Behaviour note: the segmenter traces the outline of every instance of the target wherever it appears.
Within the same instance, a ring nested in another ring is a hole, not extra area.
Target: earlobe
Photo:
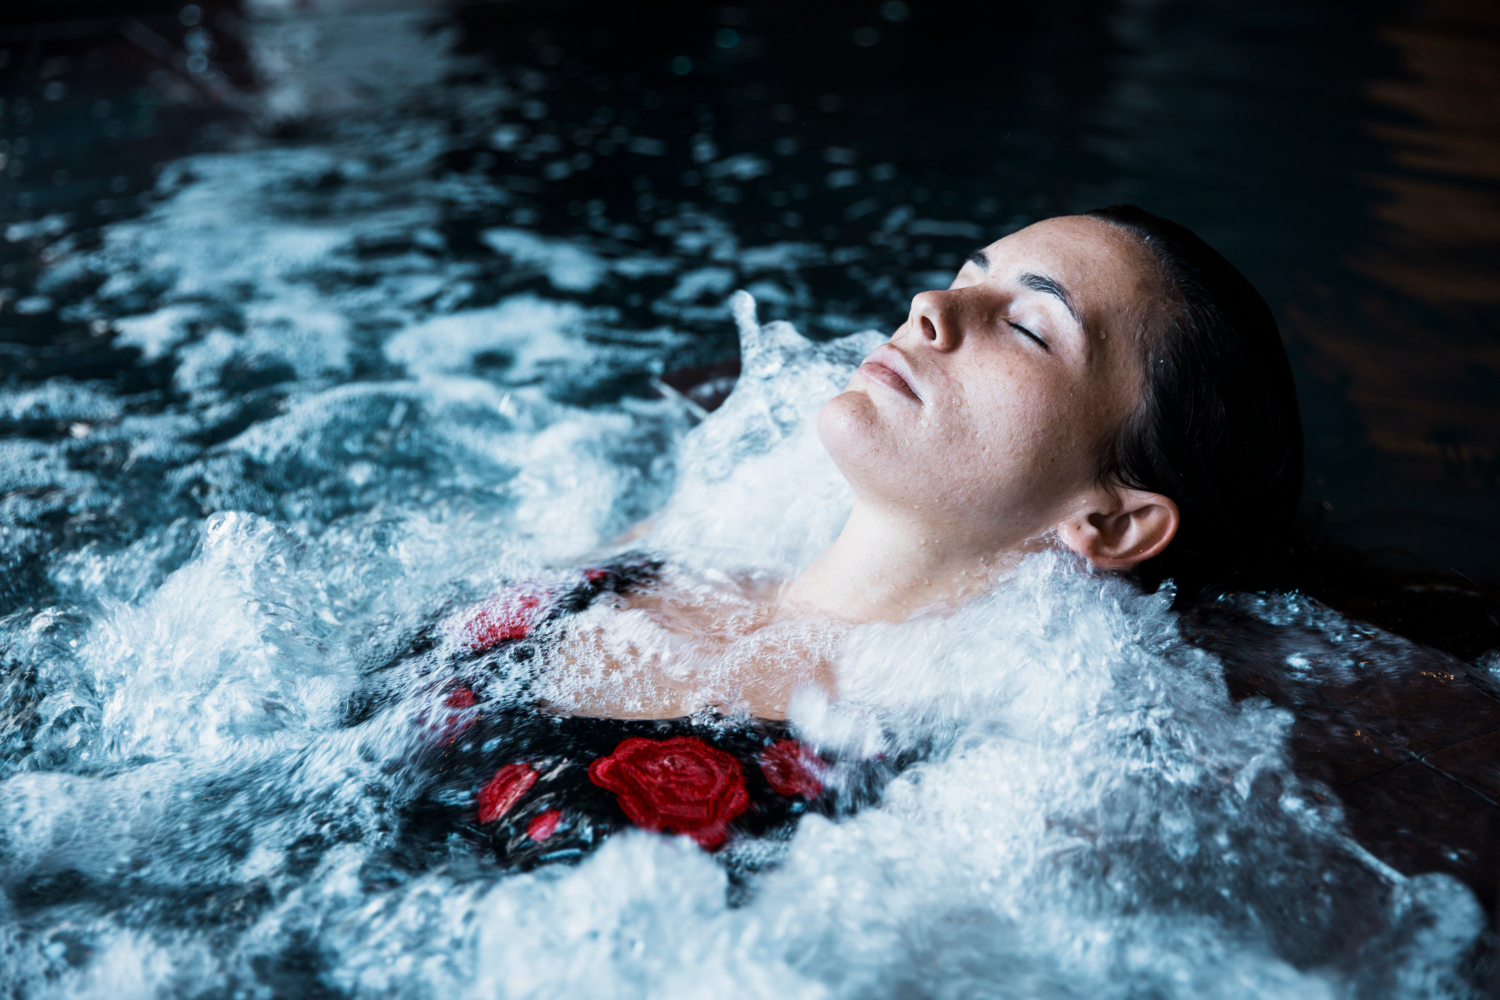
[[[1057,533],[1066,546],[1102,569],[1126,570],[1161,553],[1174,538],[1180,525],[1180,511],[1171,499],[1160,494],[1134,490],[1118,490],[1108,495],[1110,502],[1095,504],[1093,509],[1067,520],[1058,526]]]

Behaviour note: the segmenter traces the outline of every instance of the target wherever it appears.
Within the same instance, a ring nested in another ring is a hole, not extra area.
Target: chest
[[[686,716],[705,710],[770,719],[785,719],[790,699],[800,686],[812,684],[831,696],[835,693],[837,637],[805,623],[778,622],[770,616],[734,606],[727,609],[665,602],[602,601],[559,624],[537,667],[534,685],[537,694],[550,709],[572,715],[641,719]]]

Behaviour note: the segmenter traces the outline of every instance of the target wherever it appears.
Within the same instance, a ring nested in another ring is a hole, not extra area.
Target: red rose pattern
[[[589,777],[597,785],[615,793],[620,806],[632,823],[646,830],[688,835],[706,850],[720,847],[728,837],[727,825],[748,808],[750,801],[739,760],[693,736],[656,740],[632,737],[622,741],[610,756],[596,759],[589,769]]]
[[[429,723],[427,713],[423,712],[419,718],[431,738],[442,744],[451,744],[475,723],[477,713],[466,711],[478,705],[479,699],[470,687],[458,685],[448,689],[437,708],[438,718]],[[456,711],[444,712],[444,708]]]
[[[457,627],[460,643],[472,653],[481,653],[505,642],[525,638],[538,621],[547,614],[553,594],[547,589],[535,584],[520,584],[491,596],[470,612]]]
[[[806,745],[794,739],[782,739],[760,753],[757,759],[763,775],[770,786],[778,794],[789,797],[801,795],[811,800],[821,794],[823,787],[820,776],[826,769],[825,763]]]
[[[536,842],[546,841],[557,830],[563,814],[558,810],[548,810],[532,819],[527,828],[527,834],[530,839]]]
[[[443,705],[452,708],[467,708],[472,707],[478,703],[478,699],[472,690],[466,686],[458,686],[444,700]]]
[[[538,774],[528,763],[513,763],[500,768],[486,785],[480,791],[478,797],[478,822],[489,823],[499,819],[511,810],[521,798],[538,780]]]

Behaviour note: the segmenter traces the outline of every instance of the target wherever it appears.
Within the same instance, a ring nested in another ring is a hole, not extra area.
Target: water
[[[1264,703],[1230,701],[1216,662],[1177,640],[1166,594],[1149,598],[1051,555],[1029,561],[1010,585],[949,615],[854,630],[840,662],[846,697],[833,704],[805,692],[792,717],[822,747],[869,750],[936,735],[947,751],[890,786],[883,806],[838,823],[807,816],[782,859],[733,907],[723,869],[693,846],[646,835],[621,835],[580,866],[501,878],[461,842],[439,864],[403,865],[400,808],[423,736],[408,705],[348,728],[342,709],[401,633],[434,607],[559,558],[556,517],[606,524],[620,460],[598,444],[602,423],[668,424],[661,405],[637,417],[573,412],[528,434],[491,429],[568,467],[567,482],[548,481],[551,517],[526,513],[536,494],[476,511],[471,503],[347,514],[313,530],[241,512],[207,518],[190,559],[133,600],[109,595],[107,559],[83,557],[102,572],[87,601],[11,618],[10,652],[37,672],[6,703],[35,711],[10,746],[0,803],[4,815],[8,977],[21,994],[118,992],[253,995],[329,991],[352,995],[863,995],[1441,996],[1484,920],[1469,892],[1445,876],[1400,877],[1341,835],[1337,806],[1319,807],[1288,769],[1281,746],[1290,716]],[[864,343],[808,344],[787,328],[747,326],[747,374],[725,407],[680,445],[682,488],[661,519],[659,551],[757,574],[805,562],[838,526],[834,518],[787,536],[776,500],[806,496],[809,480],[836,483],[830,464],[807,448],[810,389],[828,391]],[[723,505],[747,494],[747,478],[766,505],[739,503],[750,525],[722,517]],[[326,408],[309,406],[293,440],[321,437]],[[473,408],[427,417],[434,432],[473,424]],[[388,401],[362,401],[357,410],[385,424]],[[151,560],[153,548],[136,544],[127,561]]]
[[[631,25],[606,18],[573,36],[549,25],[475,45],[494,9],[302,11],[270,3],[207,11],[216,71],[175,70],[98,120],[185,139],[158,176],[18,178],[5,320],[17,367],[0,393],[4,581],[0,681],[0,978],[13,996],[86,995],[1380,997],[1475,995],[1485,915],[1469,889],[1445,874],[1402,876],[1351,838],[1339,803],[1292,768],[1292,715],[1261,698],[1232,699],[1220,661],[1180,639],[1169,603],[1050,555],[1030,559],[1007,585],[955,611],[839,637],[840,701],[799,694],[791,718],[806,740],[851,755],[931,742],[938,752],[891,783],[881,805],[836,822],[809,815],[767,869],[735,887],[721,862],[686,841],[624,833],[581,864],[503,876],[466,842],[418,852],[402,824],[424,738],[421,693],[349,725],[373,678],[424,624],[511,581],[598,556],[640,518],[657,514],[645,550],[668,559],[676,578],[709,589],[786,579],[834,536],[849,501],[808,422],[908,294],[974,244],[1068,200],[1117,192],[1037,179],[1061,130],[1046,110],[1083,99],[1033,50],[1002,81],[1063,89],[1003,112],[1027,142],[1006,152],[1010,181],[943,187],[971,140],[879,158],[840,109],[861,99],[836,83],[866,48],[899,44],[902,19],[876,19],[878,46],[851,45],[799,79],[800,95],[760,92],[730,71],[755,43],[754,25],[716,22],[680,86],[665,68],[680,37],[642,42],[657,74],[615,66]],[[1290,667],[1334,654],[1353,669],[1429,664],[1419,649],[1294,596],[1242,599],[1242,611],[1291,638]],[[731,398],[707,420],[650,388],[655,374],[739,354],[745,371]],[[189,26],[169,10],[142,25],[190,54]],[[724,105],[694,103],[692,72],[725,78]],[[1120,35],[1161,25],[1148,8],[1120,8]],[[1135,78],[1172,72],[1139,48]],[[33,159],[68,133],[32,131]],[[1069,52],[1110,49],[1082,28]],[[1103,102],[1149,114],[1125,89]]]

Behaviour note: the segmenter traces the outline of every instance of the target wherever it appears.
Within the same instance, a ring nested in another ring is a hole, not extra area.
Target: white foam
[[[16,421],[113,421],[120,416],[123,408],[119,400],[109,393],[90,386],[77,384],[64,379],[51,379],[40,387],[16,390],[0,390],[0,418]]]
[[[824,402],[841,390],[855,364],[883,338],[871,332],[820,345],[809,342],[783,321],[762,326],[755,320],[753,299],[741,292],[734,299],[741,340],[742,375],[725,404],[683,440],[679,455],[679,474],[673,500],[657,519],[650,541],[690,566],[705,568],[743,567],[786,575],[806,564],[837,535],[852,502],[847,485],[818,442],[812,418]]]
[[[496,252],[507,255],[517,264],[535,267],[543,271],[556,288],[568,291],[588,291],[596,287],[609,271],[605,260],[572,242],[545,238],[524,230],[503,227],[486,230],[480,237]]]
[[[545,374],[547,367],[584,360],[587,349],[581,345],[579,336],[588,325],[606,322],[611,314],[565,302],[547,301],[532,295],[521,295],[490,309],[474,310],[438,317],[399,333],[385,344],[385,355],[414,374],[471,371],[477,357],[486,354],[503,354],[506,378],[517,383],[531,382]]]
[[[188,337],[190,333],[189,325],[202,318],[202,309],[189,305],[167,307],[152,313],[117,320],[115,326],[118,332],[117,342],[123,345],[137,347],[147,361],[157,360]]]

